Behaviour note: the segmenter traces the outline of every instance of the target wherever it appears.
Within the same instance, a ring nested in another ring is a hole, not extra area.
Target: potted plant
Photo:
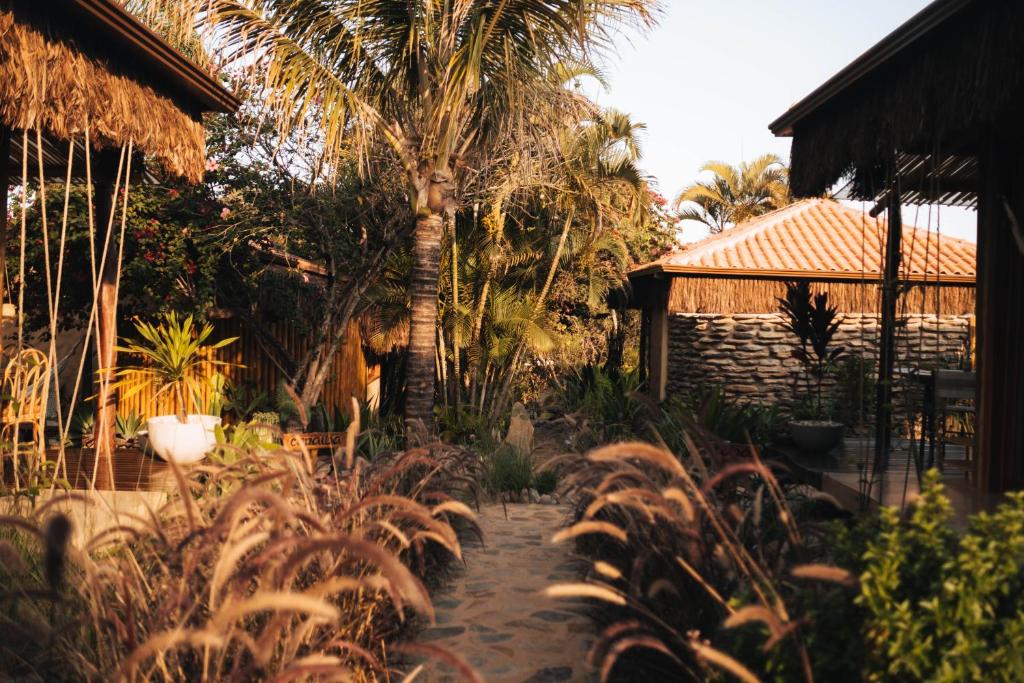
[[[843,353],[845,348],[832,345],[841,320],[835,307],[829,306],[827,291],[812,295],[808,282],[795,282],[786,284],[786,297],[779,300],[784,325],[799,341],[792,355],[803,365],[807,382],[807,393],[798,403],[802,409],[794,414],[795,419],[790,422],[790,431],[794,441],[801,451],[812,453],[826,453],[840,444],[844,429],[843,423],[834,421],[831,416],[831,402],[823,396],[823,382]]]
[[[208,323],[197,329],[190,314],[183,319],[171,311],[156,325],[136,320],[134,325],[140,339],[117,347],[118,351],[140,359],[140,364],[119,368],[117,387],[129,398],[147,388],[152,388],[155,398],[165,394],[170,396],[175,413],[151,417],[146,421],[148,446],[163,459],[180,463],[192,463],[203,459],[216,443],[214,430],[221,420],[220,414],[203,414],[201,406],[202,385],[209,381],[204,371],[230,364],[211,358],[211,352],[234,342],[237,338],[229,338],[210,344],[206,343],[213,331],[213,326]]]

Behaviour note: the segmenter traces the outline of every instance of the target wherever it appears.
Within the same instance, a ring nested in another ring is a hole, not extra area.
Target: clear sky
[[[656,179],[659,190],[671,201],[685,185],[697,179],[700,166],[712,158],[732,163],[774,151],[788,161],[790,140],[775,138],[766,127],[773,119],[926,5],[930,0],[665,0],[660,25],[645,35],[630,33],[622,37],[605,67],[611,86],[606,92],[590,92],[601,104],[621,109],[647,125],[642,166]],[[942,233],[975,240],[975,212],[944,208],[941,212]],[[681,239],[690,240],[704,236],[698,225],[686,224]],[[912,222],[916,210],[907,208],[905,222]],[[925,228],[926,212],[921,211],[919,225]]]

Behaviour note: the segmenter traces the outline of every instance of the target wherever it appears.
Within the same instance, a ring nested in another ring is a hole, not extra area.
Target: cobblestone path
[[[593,639],[591,623],[581,608],[545,597],[540,591],[553,583],[578,581],[578,563],[569,556],[571,544],[551,545],[550,538],[567,521],[568,506],[509,504],[507,520],[501,506],[484,506],[478,517],[486,546],[470,542],[463,548],[467,566],[459,569],[447,589],[434,596],[437,625],[422,632],[418,641],[443,647],[462,656],[487,683],[539,683],[592,680],[583,663]],[[416,680],[433,682],[453,680],[440,664]]]

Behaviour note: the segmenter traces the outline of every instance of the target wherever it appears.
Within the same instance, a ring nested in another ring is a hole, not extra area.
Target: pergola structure
[[[8,162],[0,167],[0,190],[6,208],[10,185],[31,186],[36,193],[44,190],[44,181],[90,181],[93,199],[90,226],[94,225],[95,345],[99,369],[96,440],[98,454],[109,454],[113,447],[116,398],[108,380],[115,363],[117,291],[125,204],[130,183],[148,177],[144,164],[153,161],[170,173],[192,182],[200,181],[206,168],[202,112],[234,112],[241,103],[212,77],[166,43],[111,0],[0,0],[0,154]],[[9,244],[16,249],[18,234],[0,212],[0,264],[5,263]],[[5,301],[4,280],[0,278],[0,301]]]
[[[883,299],[883,342],[880,349],[880,408],[886,406],[892,365],[892,341],[901,230],[901,205],[922,203],[978,207],[977,305],[978,449],[973,480],[986,491],[1004,491],[1024,487],[1024,356],[1018,347],[1024,328],[1024,144],[1020,119],[1024,97],[1024,5],[1018,0],[936,0],[769,125],[775,135],[792,137],[791,186],[797,196],[818,196],[842,180],[849,181],[845,191],[851,197],[876,202],[872,213],[888,212],[888,230]],[[876,437],[884,447],[885,434]]]

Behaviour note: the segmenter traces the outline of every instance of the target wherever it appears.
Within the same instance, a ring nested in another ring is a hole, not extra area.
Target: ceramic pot
[[[167,415],[152,417],[147,420],[147,432],[145,439],[149,448],[164,460],[183,464],[194,463],[203,459],[216,445],[214,428],[222,422],[220,417],[208,415],[189,414],[186,423],[181,423],[176,415]]]

